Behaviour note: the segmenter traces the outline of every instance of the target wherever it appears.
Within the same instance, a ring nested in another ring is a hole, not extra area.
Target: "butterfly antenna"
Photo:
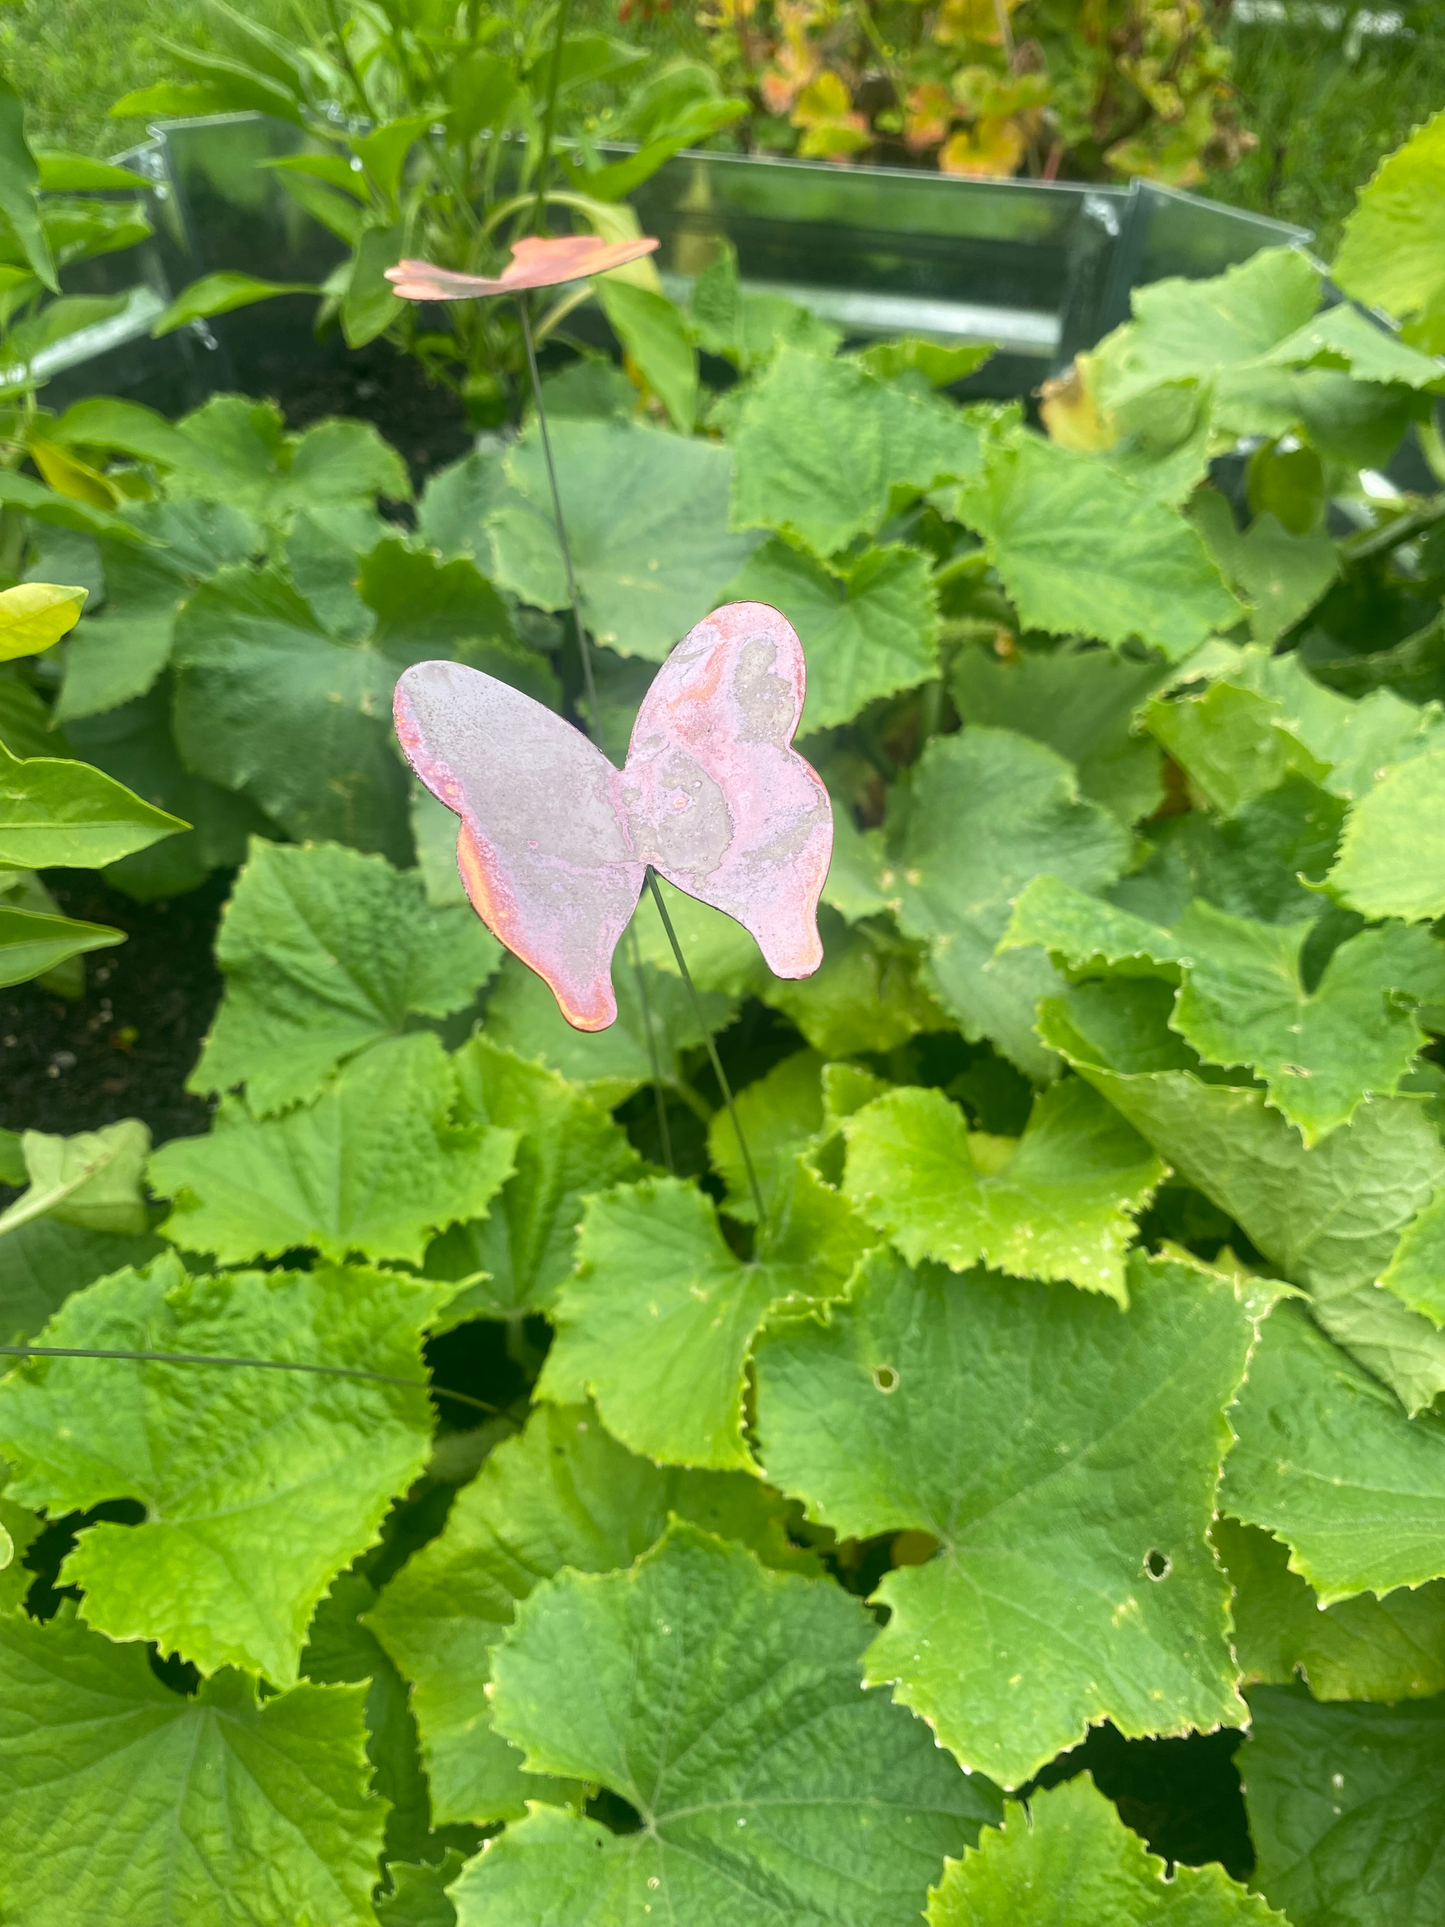
[[[500,1418],[516,1426],[517,1421],[502,1408],[472,1396],[433,1385],[429,1381],[357,1368],[307,1362],[270,1360],[250,1357],[137,1350],[0,1344],[0,1355],[19,1358],[67,1358],[159,1363],[180,1366],[207,1366],[238,1367],[297,1372],[398,1385],[421,1390],[438,1399],[448,1399]]]
[[[688,967],[654,871],[649,864],[646,871],[646,884],[650,889],[669,939],[679,971],[689,993],[706,1045],[712,1067],[720,1088],[744,1164],[760,1228],[765,1218],[763,1197],[749,1148],[738,1116],[729,1082],[724,1071],[700,997]]]
[[[549,433],[532,332],[527,294],[521,293],[517,299],[533,397],[552,500],[555,527],[560,548],[583,673],[591,738],[599,749],[606,752],[588,633],[584,624]],[[661,1145],[666,1170],[672,1175],[675,1170],[657,1042],[653,1027],[642,962],[634,932],[631,950],[650,1061]]]

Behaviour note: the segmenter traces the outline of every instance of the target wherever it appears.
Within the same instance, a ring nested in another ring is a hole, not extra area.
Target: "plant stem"
[[[649,864],[646,871],[646,886],[650,889],[671,945],[678,968],[691,1000],[702,1031],[714,1073],[718,1081],[744,1164],[760,1228],[765,1220],[765,1210],[761,1191],[748,1145],[739,1120],[730,1086],[721,1062],[700,998],[684,956],[654,870]]]
[[[472,1396],[433,1385],[428,1381],[357,1368],[293,1361],[280,1361],[247,1357],[134,1350],[0,1344],[0,1355],[21,1358],[67,1358],[161,1363],[179,1366],[208,1365],[288,1371],[398,1385],[427,1392],[429,1396],[454,1400],[497,1417],[510,1417],[501,1408]]]
[[[355,89],[360,106],[360,112],[364,117],[375,118],[360,72],[355,65],[346,40],[336,1],[327,0],[327,10],[342,67]]]
[[[901,112],[905,108],[907,91],[902,73],[891,53],[874,18],[868,0],[855,0],[856,13],[865,35],[877,54],[894,93],[895,103]]]
[[[532,218],[533,232],[540,231],[546,204],[547,175],[554,135],[556,104],[560,83],[562,56],[570,9],[570,0],[559,0],[555,38],[553,47],[537,172],[536,195]]]

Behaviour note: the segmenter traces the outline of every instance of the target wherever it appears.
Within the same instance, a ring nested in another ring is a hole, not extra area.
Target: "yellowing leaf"
[[[969,128],[956,130],[944,143],[937,158],[942,173],[958,176],[1006,178],[1013,175],[1025,150],[1026,140],[1019,122],[1012,117],[984,116]]]
[[[79,619],[88,591],[83,588],[34,583],[24,583],[0,592],[0,661],[42,652],[68,633]]]

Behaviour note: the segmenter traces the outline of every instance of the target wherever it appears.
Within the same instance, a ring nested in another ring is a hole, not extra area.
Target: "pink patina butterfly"
[[[513,244],[511,261],[498,277],[482,277],[448,270],[420,260],[403,260],[384,272],[399,297],[412,300],[450,300],[484,297],[552,286],[602,273],[633,262],[658,249],[657,239],[640,237],[611,243],[594,234],[549,237],[524,237]]]
[[[422,662],[404,672],[395,691],[397,736],[422,782],[459,817],[458,864],[471,903],[494,934],[549,984],[567,1021],[583,1031],[605,1029],[618,1015],[611,979],[612,955],[638,904],[648,865],[690,896],[728,913],[752,933],[775,976],[809,976],[823,961],[815,914],[833,849],[831,805],[824,783],[790,744],[805,701],[805,662],[796,632],[778,611],[762,603],[733,603],[706,616],[672,651],[642,702],[621,772],[577,729],[528,696],[477,670],[449,661]]]

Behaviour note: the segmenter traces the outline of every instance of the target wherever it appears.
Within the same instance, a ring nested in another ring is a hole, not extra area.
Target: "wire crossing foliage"
[[[268,405],[224,395],[180,422],[99,397],[49,420],[48,437],[111,487],[105,505],[34,478],[5,496],[28,580],[87,589],[73,635],[0,666],[0,840],[26,859],[34,769],[54,736],[191,829],[90,853],[142,901],[239,865],[216,948],[225,992],[190,1085],[219,1099],[209,1130],[153,1149],[141,1124],[0,1138],[0,1735],[0,1916],[19,1927],[298,1927],[695,1927],[1013,1927],[1013,1922],[1431,1927],[1445,1912],[1438,1815],[1445,1778],[1445,954],[1445,466],[1439,122],[1387,163],[1349,226],[1335,282],[1400,323],[1338,301],[1304,254],[1269,250],[1211,282],[1163,282],[1044,399],[1045,431],[932,386],[927,343],[858,351],[721,263],[677,327],[740,377],[667,427],[623,371],[583,355],[543,381],[603,744],[618,751],[658,660],[714,604],[773,593],[809,652],[808,754],[832,790],[838,829],[816,978],[776,982],[742,928],[669,887],[636,921],[612,1030],[581,1035],[470,915],[452,861],[454,820],[409,791],[384,718],[402,668],[447,653],[579,716],[587,692],[558,615],[571,603],[535,420],[433,477],[405,528],[382,508],[411,494],[400,457],[360,423],[288,430]],[[1229,1743],[1252,1842],[1166,1838],[1159,1809],[1122,1801],[1087,1734],[1106,1720],[1124,1742]]]

